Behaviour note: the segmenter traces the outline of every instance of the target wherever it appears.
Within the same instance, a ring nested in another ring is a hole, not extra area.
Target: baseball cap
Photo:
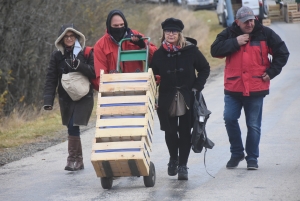
[[[242,7],[237,11],[236,18],[237,19],[243,23],[247,21],[247,20],[254,19],[255,19],[255,16],[251,8],[247,7],[248,6],[244,6]]]

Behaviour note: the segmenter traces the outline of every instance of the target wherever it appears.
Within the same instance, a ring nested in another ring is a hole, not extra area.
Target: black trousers
[[[191,129],[189,121],[192,119],[187,117],[189,116],[187,115],[191,115],[191,111],[187,110],[186,114],[182,116],[178,117],[169,117],[170,124],[172,129],[170,130],[172,131],[165,132],[165,139],[169,152],[171,160],[172,159],[177,161],[178,155],[179,152],[179,165],[187,165],[188,159],[190,153],[191,145]]]

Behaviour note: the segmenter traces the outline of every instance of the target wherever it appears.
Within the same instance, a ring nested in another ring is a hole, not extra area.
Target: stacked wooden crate
[[[288,23],[299,23],[300,21],[300,12],[298,12],[298,8],[296,3],[288,3],[284,4],[284,20]]]
[[[236,17],[237,10],[241,8],[242,6],[242,1],[240,0],[231,0],[233,13],[235,19]]]
[[[97,116],[95,137],[93,141],[91,160],[96,173],[97,177],[141,176],[146,176],[149,174],[150,158],[150,154],[152,146],[154,118],[154,112],[156,85],[154,77],[151,68],[148,72],[142,73],[129,73],[107,74],[101,74],[100,79],[100,85],[97,106]]]
[[[280,9],[280,5],[278,4],[274,5],[268,5],[268,18],[272,21],[281,21],[283,20],[283,16],[281,11]]]
[[[263,25],[266,26],[270,26],[271,24],[271,19],[263,19],[262,22]]]

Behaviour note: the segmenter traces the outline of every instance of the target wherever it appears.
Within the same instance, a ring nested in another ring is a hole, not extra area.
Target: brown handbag
[[[179,90],[178,89],[171,104],[169,110],[169,114],[171,117],[180,116],[184,115],[186,112],[186,106],[183,95],[179,92]]]

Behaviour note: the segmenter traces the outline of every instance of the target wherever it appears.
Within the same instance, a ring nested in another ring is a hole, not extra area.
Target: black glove
[[[134,36],[139,38],[140,40],[136,41],[134,41],[130,40],[130,42],[140,47],[141,48],[145,48],[145,44],[144,40],[141,39],[143,37],[140,35],[131,35],[131,37]]]

